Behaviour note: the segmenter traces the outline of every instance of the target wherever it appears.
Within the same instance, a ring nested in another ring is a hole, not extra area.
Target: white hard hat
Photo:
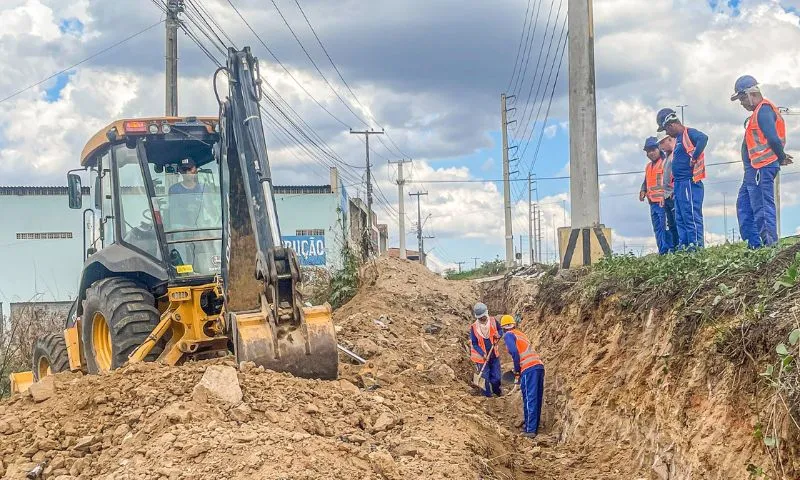
[[[665,139],[670,138],[670,135],[669,135],[664,131],[660,132],[658,132],[657,139],[658,143],[662,142]]]

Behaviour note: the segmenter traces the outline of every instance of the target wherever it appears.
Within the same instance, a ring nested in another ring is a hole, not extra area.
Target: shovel
[[[488,364],[488,360],[491,356],[496,346],[503,337],[502,335],[497,341],[493,343],[486,357],[487,360],[483,363],[483,365],[478,372],[473,374],[472,386],[478,390],[483,391],[486,389],[486,385],[487,379],[483,377],[483,373],[485,369]]]

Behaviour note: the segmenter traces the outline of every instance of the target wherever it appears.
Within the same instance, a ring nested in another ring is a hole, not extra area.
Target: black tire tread
[[[85,323],[83,327],[84,345],[89,345],[91,341],[91,324],[94,311],[99,310],[104,316],[111,330],[112,350],[112,369],[119,368],[128,360],[128,356],[141,344],[158,324],[160,320],[160,312],[155,306],[155,298],[149,291],[132,280],[116,277],[112,277],[96,281],[87,291],[84,303],[84,315]],[[94,351],[87,349],[87,361],[91,372],[98,369],[94,363]],[[155,360],[161,352],[161,345],[156,345],[145,359],[149,361]],[[91,305],[96,302],[96,306]]]
[[[43,357],[47,358],[52,373],[57,373],[69,370],[69,362],[66,343],[62,332],[53,333],[37,338],[34,344],[32,359],[32,369],[35,381],[40,381],[38,367],[39,360]]]

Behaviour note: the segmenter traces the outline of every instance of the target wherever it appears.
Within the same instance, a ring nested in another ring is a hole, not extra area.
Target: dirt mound
[[[502,400],[489,402],[474,396],[464,380],[469,374],[463,343],[475,290],[471,283],[445,281],[416,264],[387,258],[371,266],[371,276],[357,296],[334,315],[340,341],[369,359],[374,378],[368,383],[356,365],[342,365],[341,381],[304,380],[247,365],[237,366],[229,359],[192,363],[177,368],[151,364],[131,365],[105,375],[59,374],[37,386],[32,395],[18,395],[0,402],[0,478],[22,478],[38,466],[44,479],[165,479],[212,478],[326,479],[331,478],[387,479],[416,478],[530,478],[530,461],[515,453],[532,449],[533,442],[515,436],[512,421],[497,414],[503,406]]]

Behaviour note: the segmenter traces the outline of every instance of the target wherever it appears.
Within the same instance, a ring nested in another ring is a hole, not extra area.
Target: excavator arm
[[[252,361],[267,368],[309,378],[336,378],[338,369],[338,353],[330,306],[304,307],[299,292],[301,277],[298,261],[294,251],[282,245],[269,162],[259,104],[262,94],[258,62],[247,47],[243,50],[229,49],[227,65],[216,72],[226,71],[228,76],[228,96],[220,102],[220,139],[218,157],[220,161],[223,214],[223,233],[222,284],[226,319],[238,361]]]

